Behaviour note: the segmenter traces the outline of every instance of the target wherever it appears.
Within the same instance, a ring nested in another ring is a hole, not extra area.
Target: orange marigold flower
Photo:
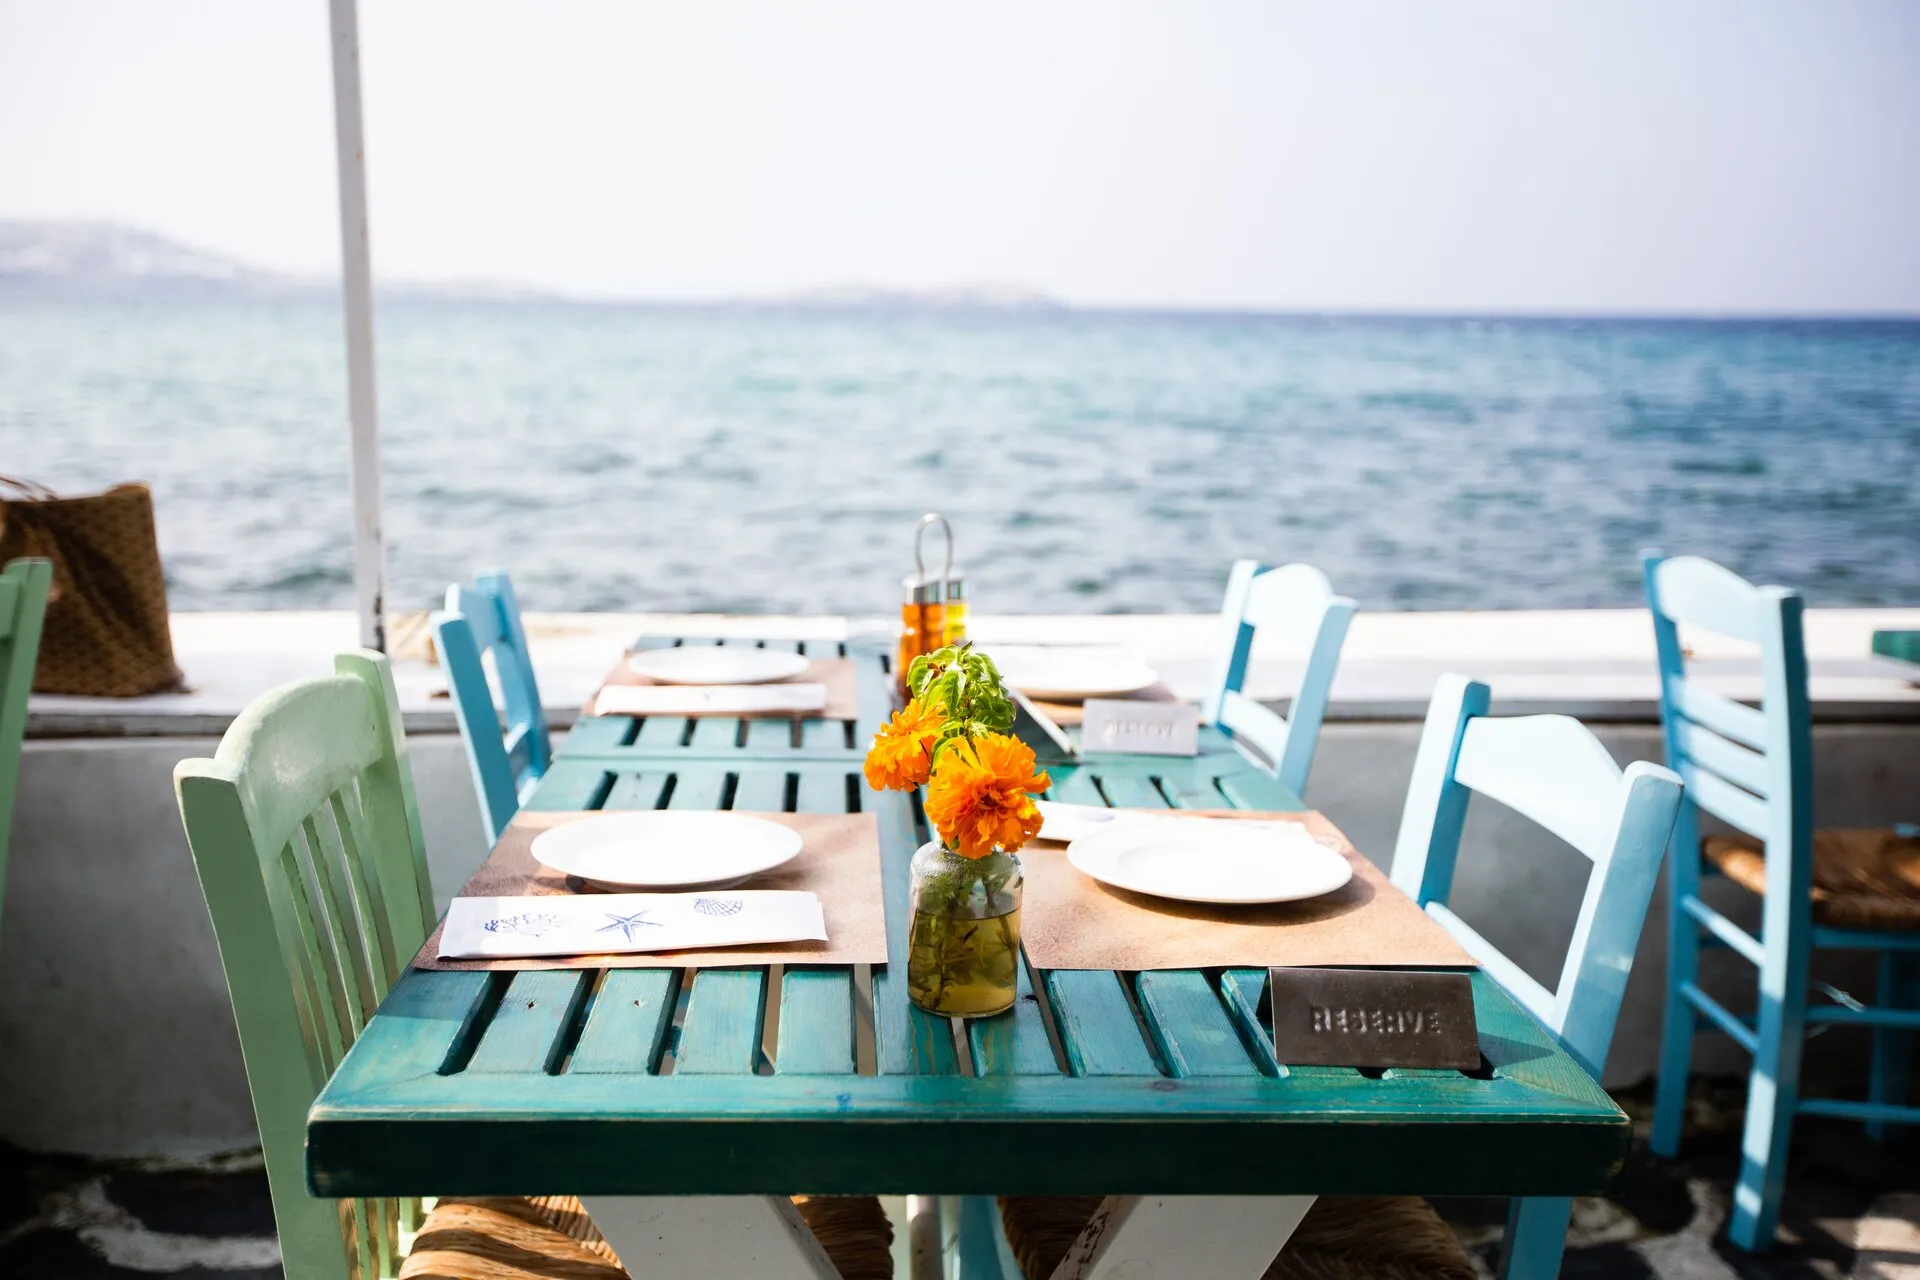
[[[1051,782],[1045,773],[1036,772],[1034,751],[1024,743],[1006,734],[984,734],[976,742],[957,737],[944,747],[932,777],[925,803],[925,812],[947,846],[968,858],[985,857],[997,847],[1012,853],[1039,832],[1042,820],[1032,795],[1046,791]]]
[[[912,700],[876,733],[865,760],[864,771],[869,785],[875,789],[910,790],[927,782],[934,743],[947,718],[939,702],[917,698]]]

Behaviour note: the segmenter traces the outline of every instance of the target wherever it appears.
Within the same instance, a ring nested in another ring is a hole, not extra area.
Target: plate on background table
[[[808,670],[810,661],[796,652],[741,646],[699,645],[650,650],[632,655],[626,664],[634,673],[662,683],[700,685],[756,684],[787,680]]]
[[[1333,892],[1349,882],[1353,868],[1342,854],[1318,842],[1301,824],[1283,821],[1266,822],[1155,816],[1111,822],[1073,840],[1066,849],[1071,865],[1106,885],[1152,896],[1206,904],[1259,904],[1303,900]]]
[[[1000,646],[988,650],[1005,682],[1030,698],[1065,703],[1138,692],[1159,683],[1158,674],[1140,659],[1124,650],[1098,647]]]
[[[531,843],[532,856],[543,865],[596,886],[617,891],[713,889],[731,887],[788,862],[800,852],[803,838],[793,829],[765,819],[727,812],[658,810],[611,813],[561,824],[538,834]]]

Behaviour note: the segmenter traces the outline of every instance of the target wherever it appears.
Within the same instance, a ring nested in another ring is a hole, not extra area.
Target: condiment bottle
[[[904,691],[913,660],[942,646],[944,642],[944,619],[943,580],[936,577],[910,576],[903,581],[904,594],[896,660],[896,675],[899,683]]]
[[[944,517],[936,513],[928,513],[922,517],[916,530],[914,549],[916,573],[903,581],[904,595],[896,662],[896,678],[904,691],[912,660],[949,644],[947,590],[952,577],[953,544],[951,526]],[[923,546],[925,530],[936,522],[945,534],[946,554],[943,566],[937,574],[927,572]],[[964,632],[964,583],[960,583],[962,594],[960,605],[961,628]]]

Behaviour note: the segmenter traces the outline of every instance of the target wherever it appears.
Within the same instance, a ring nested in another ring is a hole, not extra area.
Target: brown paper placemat
[[[503,959],[439,960],[439,925],[413,960],[413,968],[436,970],[529,970],[534,969],[719,967],[776,963],[795,965],[884,964],[887,955],[877,819],[871,814],[752,813],[800,832],[804,848],[792,861],[747,882],[752,889],[806,891],[820,895],[829,939],[692,951]],[[600,812],[522,812],[516,815],[492,852],[457,897],[538,896],[601,892],[537,863],[530,852],[533,836],[556,825],[603,816]]]
[[[1061,726],[1078,726],[1084,722],[1084,703],[1062,703],[1029,699],[1033,706]],[[1134,693],[1115,695],[1101,695],[1099,700],[1160,702],[1176,702],[1181,700],[1164,684],[1156,684]]]
[[[823,711],[796,714],[778,711],[673,713],[673,718],[702,718],[708,716],[723,716],[740,719],[793,719],[816,718],[836,720],[857,720],[859,715],[857,667],[850,658],[828,658],[812,660],[806,671],[785,681],[773,682],[783,684],[819,683],[826,685],[826,705]],[[611,685],[650,686],[663,683],[636,673],[627,664],[629,653],[623,655],[620,661],[602,682],[603,687]],[[583,714],[592,715],[598,700],[598,691],[583,707]]]
[[[1354,876],[1340,891],[1300,902],[1241,906],[1212,906],[1150,897],[1105,886],[1070,865],[1063,843],[1035,843],[1020,853],[1026,884],[1021,927],[1023,946],[1031,963],[1039,968],[1124,970],[1347,966],[1473,967],[1475,962],[1446,931],[1397,888],[1321,814],[1205,811],[1205,816],[1302,822],[1318,840],[1340,850],[1354,867]]]

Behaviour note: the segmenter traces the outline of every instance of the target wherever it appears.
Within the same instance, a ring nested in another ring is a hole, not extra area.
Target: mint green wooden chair
[[[23,559],[10,562],[0,574],[0,896],[4,891],[7,854],[29,698],[52,576],[52,562],[42,559]]]
[[[432,925],[432,899],[419,820],[390,668],[377,653],[340,654],[334,676],[285,686],[256,700],[232,724],[213,759],[185,759],[175,769],[176,791],[192,855],[210,913],[234,1009],[265,1158],[286,1275],[330,1280],[397,1274],[402,1234],[421,1222],[418,1202],[321,1200],[309,1195],[303,1182],[306,1114],[318,1092]]]
[[[299,1280],[631,1280],[578,1201],[570,1196],[442,1200],[424,1219],[419,1200],[330,1200],[310,1196],[304,1176],[306,1123],[311,1104],[434,925],[432,896],[416,799],[390,666],[379,653],[338,654],[335,676],[290,684],[256,699],[228,729],[214,758],[184,760],[174,770],[178,800],[229,986],[265,1158],[286,1277]],[[886,1220],[876,1199],[810,1199],[798,1211],[844,1276],[858,1274],[840,1256],[885,1255]]]
[[[309,1195],[304,1180],[304,1129],[312,1101],[433,925],[431,892],[415,796],[390,668],[382,655],[363,652],[338,655],[335,676],[288,685],[255,700],[229,728],[214,759],[186,759],[175,768],[176,792],[228,981],[265,1158],[287,1280],[368,1280],[391,1276],[621,1280],[626,1276],[573,1199],[449,1201],[424,1220],[420,1200],[328,1200]],[[401,1269],[409,1241],[416,1243],[415,1265]]]

